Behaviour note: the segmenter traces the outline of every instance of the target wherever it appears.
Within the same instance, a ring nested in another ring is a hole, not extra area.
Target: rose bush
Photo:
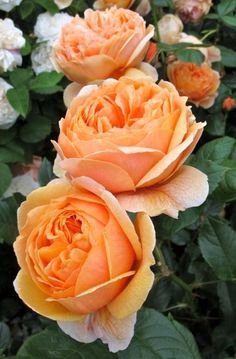
[[[171,83],[161,81],[158,86],[151,81],[122,78],[118,81],[114,80],[99,87],[92,85],[85,87],[73,101],[70,106],[64,119],[60,120],[60,133],[58,141],[55,145],[61,159],[59,166],[73,178],[85,175],[92,178],[101,183],[110,191],[116,194],[120,202],[127,210],[136,212],[144,211],[153,216],[162,213],[177,217],[178,211],[190,207],[200,205],[206,198],[208,191],[207,179],[205,175],[196,169],[182,165],[195,146],[200,137],[205,124],[196,122],[191,110],[186,104],[186,98],[180,96]],[[197,189],[199,195],[195,195]]]
[[[125,9],[117,9],[114,7],[105,11],[98,11],[86,10],[83,19],[77,16],[66,26],[62,30],[60,37],[54,46],[54,50],[52,56],[52,60],[56,68],[61,71],[71,80],[81,83],[87,83],[94,80],[103,79],[110,77],[117,76],[128,67],[133,67],[141,63],[147,50],[149,40],[154,35],[154,29],[151,24],[146,28],[144,20],[136,13]]]
[[[89,343],[99,337],[109,345],[111,352],[126,348],[132,337],[137,310],[142,306],[153,283],[154,275],[149,267],[155,262],[152,253],[155,241],[155,233],[150,219],[144,214],[138,214],[135,227],[124,210],[119,205],[118,201],[100,185],[88,178],[81,178],[71,183],[61,180],[54,180],[46,186],[32,192],[19,208],[18,215],[19,235],[14,245],[15,252],[21,269],[15,281],[15,288],[21,299],[36,312],[55,320],[59,320],[61,328],[73,337]],[[128,331],[122,333],[122,325],[128,326]],[[96,326],[103,327],[97,335]],[[91,322],[89,326],[84,325],[84,321]],[[78,333],[82,325],[81,333],[78,338]],[[92,314],[92,319],[86,316]]]

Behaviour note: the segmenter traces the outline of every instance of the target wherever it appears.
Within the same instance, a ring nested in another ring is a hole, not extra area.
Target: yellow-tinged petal
[[[47,301],[47,295],[40,290],[33,281],[29,275],[22,270],[21,269],[18,273],[16,278],[14,282],[14,287],[19,296],[23,301],[26,305],[39,314],[54,320],[68,320],[72,321],[77,320],[75,321],[82,320],[83,316],[73,313],[68,310],[62,305],[56,302],[51,302]]]
[[[145,211],[150,216],[156,216],[164,213],[174,218],[178,218],[178,212],[188,208],[200,206],[206,199],[209,189],[208,183],[206,175],[197,169],[189,166],[182,166],[178,171],[171,179],[161,186],[154,186],[147,188],[138,190],[134,193],[132,192],[119,194],[117,197],[122,207],[131,212]]]
[[[26,201],[23,202],[19,208],[17,213],[18,219],[18,228],[20,232],[25,223],[29,212],[32,209],[49,203],[53,198],[57,198],[63,195],[63,196],[67,194],[74,193],[71,185],[68,181],[64,180],[57,179],[50,182],[47,186],[39,188],[30,193],[27,197]]]
[[[111,314],[116,318],[122,319],[138,311],[146,299],[149,292],[153,284],[154,279],[154,275],[150,268],[155,262],[152,252],[154,248],[155,244],[155,231],[152,223],[150,218],[144,213],[138,213],[137,216],[135,226],[141,240],[142,246],[142,251],[143,255],[136,273],[124,290],[110,303],[107,307]]]
[[[120,225],[132,245],[134,250],[136,254],[137,260],[141,259],[142,253],[141,245],[138,237],[133,225],[126,212],[120,205],[116,198],[101,185],[90,178],[82,176],[73,181],[73,183],[78,185],[90,191],[95,194],[102,199],[113,214],[117,221]]]

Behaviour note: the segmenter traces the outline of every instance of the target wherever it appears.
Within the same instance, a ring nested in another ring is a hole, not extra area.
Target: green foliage
[[[12,176],[11,172],[9,168],[6,164],[2,163],[0,163],[0,174],[1,172],[0,181],[0,196],[4,195],[3,194],[9,186],[12,178]]]
[[[14,109],[18,112],[25,118],[29,110],[30,102],[29,92],[25,86],[21,86],[16,88],[8,90],[7,95],[8,100]]]
[[[181,61],[186,62],[190,62],[195,63],[198,65],[199,65],[203,62],[205,58],[203,54],[199,50],[195,49],[184,49],[182,50],[178,50],[176,53],[177,58]]]

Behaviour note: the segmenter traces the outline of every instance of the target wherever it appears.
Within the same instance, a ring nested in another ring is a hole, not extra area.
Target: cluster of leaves
[[[17,272],[17,265],[12,248],[12,244],[17,234],[16,219],[16,211],[24,197],[19,194],[0,200],[0,261],[1,265],[0,278],[0,358],[37,359],[48,358],[92,358],[99,355],[103,358],[194,359],[233,359],[236,354],[236,264],[235,260],[236,250],[236,172],[235,109],[229,112],[223,111],[222,104],[225,98],[229,96],[236,100],[236,0],[215,1],[210,13],[197,25],[187,25],[185,31],[206,39],[205,46],[216,44],[221,50],[222,60],[214,65],[222,76],[219,94],[215,103],[208,111],[193,107],[197,120],[207,120],[207,126],[196,151],[188,160],[191,165],[200,169],[209,176],[210,193],[208,199],[201,207],[190,209],[180,214],[178,221],[163,215],[153,219],[157,234],[157,245],[155,253],[158,265],[153,268],[156,275],[156,281],[143,309],[139,313],[134,337],[128,349],[116,354],[109,353],[108,349],[98,341],[92,344],[80,344],[64,334],[54,323],[33,313],[23,305],[14,292],[12,284]],[[50,140],[58,136],[58,121],[65,111],[62,98],[62,92],[68,82],[62,75],[55,72],[34,75],[31,68],[30,54],[35,45],[35,40],[31,35],[38,14],[46,10],[53,14],[59,11],[53,1],[43,0],[23,0],[20,6],[14,9],[10,14],[18,27],[22,30],[27,41],[22,53],[24,61],[22,67],[3,75],[13,87],[7,94],[9,102],[21,115],[12,129],[0,131],[0,196],[5,192],[12,178],[11,166],[15,163],[30,163],[34,154],[45,158],[40,171],[40,183],[44,186],[52,177],[52,164],[54,157]],[[158,47],[161,54],[175,53],[179,59],[200,64],[203,60],[202,55],[197,48],[189,44],[169,45],[159,43]],[[160,15],[174,11],[171,0],[153,0],[153,8]],[[74,0],[72,4],[66,11],[72,15],[83,11],[91,5],[83,0]],[[147,17],[147,21],[156,22],[152,12]],[[164,63],[160,70],[160,77],[165,75]]]

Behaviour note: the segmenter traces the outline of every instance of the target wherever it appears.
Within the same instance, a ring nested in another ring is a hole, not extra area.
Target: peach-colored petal
[[[108,151],[96,152],[87,156],[85,160],[92,160],[101,161],[101,163],[109,163],[118,167],[126,171],[133,182],[136,185],[143,176],[158,162],[163,158],[164,154],[163,152],[156,150],[151,150],[147,148],[129,147],[123,148],[124,150],[122,152],[122,147],[119,147],[120,151]],[[117,189],[111,192],[119,192],[119,188],[117,185]],[[105,186],[104,182],[100,180],[99,182]],[[106,178],[105,172],[102,178]],[[113,186],[114,184],[114,179],[112,178]],[[94,177],[90,175],[92,178]]]
[[[74,339],[78,341],[86,343],[90,343],[94,341],[99,338],[104,344],[108,344],[109,350],[111,352],[116,352],[127,348],[134,334],[134,327],[136,320],[136,313],[133,314],[123,319],[118,319],[111,315],[107,309],[104,308],[100,310],[87,316],[81,321],[77,322],[63,321],[58,322],[59,327],[68,335]]]
[[[190,166],[182,166],[178,172],[166,183],[159,186],[154,186],[147,188],[138,190],[134,193],[123,193],[118,195],[117,197],[122,207],[129,211],[134,212],[145,211],[150,216],[156,216],[164,213],[174,218],[178,218],[178,212],[188,208],[200,206],[206,199],[209,189],[207,177],[204,173]]]
[[[74,82],[73,82],[67,86],[64,91],[63,96],[64,103],[67,108],[68,108],[74,97],[76,97],[83,86],[84,85]]]
[[[62,169],[68,172],[72,178],[76,178],[82,176],[86,176],[92,178],[98,182],[103,184],[107,189],[114,193],[121,189],[121,191],[134,190],[134,185],[133,181],[127,172],[123,169],[111,163],[91,159],[87,159],[83,158],[81,159],[76,158],[64,159],[66,160],[61,161],[60,165]]]
[[[134,276],[135,271],[129,271],[108,281],[96,286],[91,288],[84,292],[74,297],[68,297],[56,299],[54,298],[48,298],[47,300],[51,302],[57,302],[61,304],[70,311],[75,313],[82,314],[87,314],[98,310],[104,307],[116,297],[123,290],[131,276]]]
[[[126,64],[126,67],[134,67],[141,63],[144,57],[148,47],[148,43],[150,39],[154,36],[154,27],[153,25],[149,25],[146,31],[146,35],[138,45],[135,49],[131,56]]]
[[[22,300],[26,304],[33,310],[39,314],[54,320],[71,320],[71,321],[75,320],[77,321],[83,318],[82,316],[69,311],[62,305],[58,303],[54,302],[47,302],[47,295],[40,290],[33,281],[29,275],[22,270],[21,269],[18,273],[16,278],[14,282],[14,287],[17,293]]]
[[[155,231],[152,223],[149,217],[144,213],[138,213],[137,216],[135,226],[141,240],[142,246],[142,258],[139,263],[135,276],[131,280],[126,287],[107,307],[111,314],[116,318],[121,319],[126,317],[139,310],[146,299],[149,292],[153,284],[154,279],[154,275],[150,268],[155,262],[152,252],[154,248],[155,244]]]
[[[18,224],[19,232],[24,225],[26,221],[28,212],[32,209],[49,203],[51,199],[59,197],[59,196],[69,194],[73,192],[71,185],[68,181],[56,179],[50,182],[47,186],[37,189],[32,192],[27,196],[27,200],[23,202],[19,208],[17,213],[18,217]]]
[[[189,153],[190,154],[192,150],[192,144],[195,143],[195,137],[198,141],[199,132],[202,133],[202,129],[207,123],[194,123],[191,128],[189,132],[190,132],[185,141],[184,141],[178,146],[171,151],[161,160],[141,179],[137,185],[137,188],[151,186],[155,184],[163,178],[161,177],[167,178],[168,174],[172,173],[177,168],[178,162],[180,162],[181,155],[183,156],[184,151],[191,147],[191,151],[186,151],[185,159]]]
[[[117,221],[120,225],[132,245],[135,252],[138,260],[141,258],[142,254],[141,246],[136,232],[133,225],[126,212],[120,207],[119,203],[115,197],[101,185],[90,178],[86,177],[81,177],[74,180],[74,183],[90,191],[100,197],[105,202],[107,206],[113,214]]]

